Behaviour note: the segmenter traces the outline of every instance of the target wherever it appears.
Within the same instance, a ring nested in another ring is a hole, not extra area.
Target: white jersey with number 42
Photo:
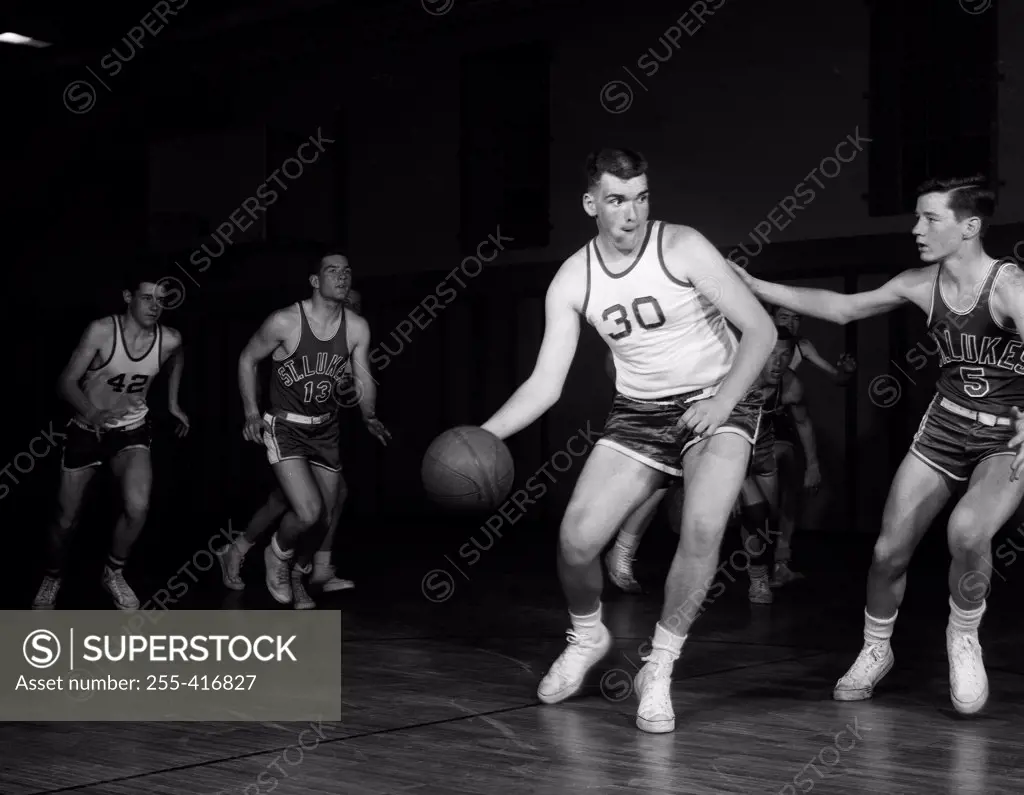
[[[82,390],[93,404],[100,409],[111,409],[129,406],[133,407],[126,415],[113,421],[106,428],[118,428],[137,423],[149,413],[145,400],[154,377],[159,373],[162,345],[162,328],[157,324],[151,347],[137,359],[132,358],[125,343],[120,319],[116,314],[113,318],[114,328],[113,349],[105,361],[96,367],[90,366],[80,382]]]
[[[670,274],[665,264],[662,247],[665,224],[659,221],[650,221],[639,253],[627,271],[617,275],[610,274],[593,239],[586,248],[587,287],[582,313],[610,347],[616,365],[616,389],[621,395],[640,400],[652,400],[718,386],[732,368],[738,345],[737,337],[720,311],[691,283],[679,281]]]

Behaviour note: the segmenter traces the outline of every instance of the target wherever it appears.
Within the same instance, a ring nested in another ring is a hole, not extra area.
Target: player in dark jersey
[[[948,522],[950,614],[946,635],[952,705],[961,713],[979,712],[988,698],[988,683],[978,636],[991,574],[991,539],[1017,508],[1024,493],[1024,481],[1011,478],[1015,425],[1024,428],[1018,407],[1024,404],[1024,363],[1021,334],[1024,324],[1024,275],[1012,260],[995,260],[984,251],[982,238],[995,207],[995,195],[979,179],[930,181],[919,189],[913,231],[924,267],[903,272],[876,290],[848,295],[823,290],[783,286],[744,276],[754,291],[766,301],[843,325],[912,303],[928,314],[928,331],[938,347],[940,370],[934,398],[892,483],[868,579],[863,648],[849,671],[837,682],[835,700],[865,700],[895,662],[889,641],[906,586],[906,571],[915,547],[958,487],[967,484]],[[876,378],[872,388],[892,388]]]
[[[146,396],[154,378],[169,359],[172,363],[169,380],[169,412],[179,421],[178,436],[186,434],[190,423],[179,405],[178,396],[183,367],[182,337],[176,330],[159,324],[163,291],[158,278],[131,278],[123,292],[126,312],[93,321],[86,329],[59,380],[59,393],[74,409],[74,417],[69,421],[63,444],[57,514],[48,529],[46,573],[33,601],[33,609],[50,609],[54,607],[73,529],[77,523],[85,492],[98,467],[108,463],[121,485],[124,508],[115,528],[112,546],[100,581],[119,609],[130,610],[139,607],[139,600],[124,578],[123,570],[131,550],[144,525],[148,513],[152,479],[150,455],[151,432]]]
[[[232,544],[227,545],[218,551],[218,559],[221,565],[223,584],[233,590],[244,590],[244,583],[239,573],[246,554],[265,532],[271,528],[288,510],[288,500],[280,486],[276,486],[271,492],[266,501],[252,516],[243,534]],[[310,581],[311,585],[327,593],[354,588],[354,582],[338,577],[331,561],[333,542],[348,493],[347,485],[343,475],[340,471],[336,505],[331,513],[327,532],[319,550],[315,553]],[[362,316],[361,295],[351,288],[343,303],[349,315]]]
[[[390,435],[375,415],[376,387],[369,370],[369,326],[363,318],[345,310],[344,301],[351,286],[351,268],[346,257],[332,253],[314,265],[309,279],[314,291],[311,298],[272,313],[242,351],[239,362],[239,380],[245,415],[244,439],[266,445],[268,458],[290,505],[264,554],[267,587],[275,600],[302,610],[316,607],[304,586],[315,551],[321,542],[320,519],[329,527],[337,503],[341,479],[338,414],[339,396],[350,392],[354,382],[366,428],[385,445]],[[257,397],[257,365],[269,356],[273,357],[269,411],[261,415]]]

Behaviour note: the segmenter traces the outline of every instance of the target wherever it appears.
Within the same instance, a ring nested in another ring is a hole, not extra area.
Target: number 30
[[[666,318],[656,298],[652,296],[643,296],[634,300],[631,306],[633,315],[638,325],[645,330],[653,330],[665,324]],[[616,304],[603,311],[602,320],[608,321],[612,317],[616,326],[621,326],[622,330],[608,334],[609,338],[615,340],[623,339],[631,334],[633,329],[626,307],[620,304]],[[640,308],[645,305],[650,305],[656,317],[656,321],[650,322],[646,321],[640,312]]]

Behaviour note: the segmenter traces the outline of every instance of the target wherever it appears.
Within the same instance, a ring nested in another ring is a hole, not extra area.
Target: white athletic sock
[[[331,551],[318,550],[314,555],[314,565],[318,568],[329,566],[331,562]]]
[[[866,643],[872,644],[889,642],[893,633],[895,622],[898,615],[898,610],[890,618],[884,619],[879,619],[870,615],[865,607],[865,615],[864,638]]]
[[[768,578],[768,569],[767,565],[758,565],[760,566],[751,565],[748,569],[748,573],[751,581],[764,580]]]
[[[294,554],[294,550],[284,551],[280,548],[277,538],[277,532],[272,536],[271,543],[271,548],[274,555],[283,561],[291,560]]]
[[[687,636],[679,636],[671,632],[658,621],[652,641],[652,651],[648,662],[652,662],[671,665],[678,659]]]
[[[950,613],[948,627],[951,631],[961,634],[977,634],[982,617],[986,609],[986,601],[982,600],[980,606],[970,611],[963,610],[949,597]]]
[[[252,542],[248,541],[244,536],[239,536],[234,542],[235,547],[240,554],[245,555],[253,546]]]
[[[592,633],[602,622],[602,605],[599,604],[597,610],[590,614],[582,616],[577,616],[570,611],[569,613],[573,628],[578,634],[587,635]]]

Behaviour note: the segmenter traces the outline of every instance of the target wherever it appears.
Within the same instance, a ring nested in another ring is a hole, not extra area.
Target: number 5
[[[989,382],[984,377],[984,368],[980,367],[972,367],[960,366],[960,374],[964,384],[964,390],[966,395],[972,398],[980,398],[988,394],[990,387]]]

